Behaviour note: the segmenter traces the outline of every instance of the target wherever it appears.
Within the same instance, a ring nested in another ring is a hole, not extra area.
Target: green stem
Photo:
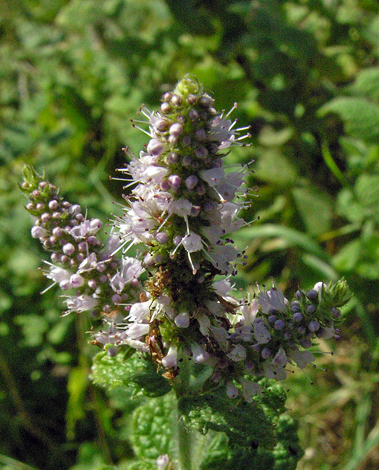
[[[182,420],[178,420],[178,448],[179,466],[179,470],[192,470],[192,431],[188,430]]]
[[[192,454],[193,434],[190,429],[186,428],[185,424],[180,418],[179,409],[178,412],[178,417],[177,440],[178,448],[179,470],[192,470]],[[191,365],[188,360],[184,360],[181,365],[180,370],[180,374],[177,378],[175,386],[175,392],[178,401],[183,396],[189,393],[190,389],[190,377]]]

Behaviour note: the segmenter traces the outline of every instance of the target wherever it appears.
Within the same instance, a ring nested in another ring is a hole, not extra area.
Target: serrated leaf
[[[215,392],[198,396],[183,397],[179,399],[178,408],[184,423],[194,427],[201,432],[212,430],[218,432],[223,432],[228,436],[231,447],[235,447],[249,449],[252,441],[258,441],[262,447],[269,448],[273,446],[274,441],[272,421],[264,412],[262,408],[256,404],[253,406],[244,401],[233,401],[221,392]]]
[[[139,459],[157,459],[160,455],[165,454],[172,455],[175,449],[174,437],[177,419],[177,414],[175,398],[174,394],[166,394],[165,396],[157,398],[152,398],[136,409],[133,415],[132,426],[133,432],[131,436],[134,452]]]
[[[97,384],[109,390],[115,387],[122,387],[128,390],[133,397],[140,396],[146,396],[155,397],[163,395],[169,392],[171,388],[169,381],[164,378],[157,372],[157,366],[148,360],[135,354],[129,358],[125,353],[121,352],[114,357],[109,356],[106,351],[102,351],[95,356],[93,363],[91,374],[91,379]]]
[[[363,98],[351,97],[339,97],[330,101],[319,110],[319,115],[324,116],[328,113],[334,113],[339,115],[345,124],[345,129],[348,134],[359,139],[362,139],[370,143],[379,143],[379,106]]]

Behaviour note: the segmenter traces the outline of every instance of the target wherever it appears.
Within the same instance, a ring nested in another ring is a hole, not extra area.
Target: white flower
[[[286,379],[287,374],[283,367],[278,366],[272,362],[266,362],[264,365],[264,374],[266,378],[268,378],[278,380],[282,380]]]
[[[49,273],[46,274],[46,277],[53,280],[55,283],[59,283],[59,284],[64,281],[69,281],[72,274],[73,273],[63,268],[52,265],[51,264]]]
[[[327,287],[327,285],[326,284],[322,282],[319,282],[315,284],[313,288],[316,292],[320,292],[322,289],[326,289]]]
[[[304,369],[308,364],[313,363],[315,359],[312,353],[308,351],[304,351],[296,350],[291,352],[288,356],[290,360],[292,360],[296,363],[299,368]]]
[[[222,229],[223,233],[230,233],[239,230],[245,223],[243,219],[238,217],[238,214],[240,210],[240,206],[234,203],[230,202],[226,202],[221,206],[219,210],[219,214],[221,215],[221,219],[219,224]]]
[[[264,313],[271,313],[271,310],[274,309],[284,314],[287,310],[287,306],[286,308],[288,302],[280,290],[275,287],[268,291],[260,292],[258,297],[258,301]]]
[[[226,201],[230,202],[235,198],[235,193],[239,190],[244,180],[242,174],[244,173],[240,171],[236,172],[230,173],[219,180],[217,184],[217,190]]]
[[[211,133],[212,138],[220,142],[221,144],[224,143],[224,145],[234,137],[234,132],[230,130],[232,125],[232,121],[228,119],[224,120],[221,115],[214,117],[212,122],[212,126]],[[221,147],[224,148],[226,147]]]
[[[122,292],[126,284],[130,283],[134,279],[138,279],[138,278],[144,270],[139,260],[129,257],[124,257],[122,260],[121,268],[119,272],[114,275],[110,281],[110,285],[112,289],[116,292]]]
[[[253,325],[253,323],[259,310],[259,304],[257,299],[253,299],[249,304],[243,304],[240,308],[240,310],[244,318],[244,321],[246,325]]]
[[[273,363],[274,364],[279,367],[284,367],[287,363],[287,358],[285,350],[281,347],[280,347],[278,351],[274,357],[272,361]]]
[[[211,324],[208,316],[204,314],[198,314],[197,317],[196,317],[200,327],[199,326],[200,331],[204,336],[208,336],[209,334]]]
[[[89,235],[93,235],[97,233],[102,227],[102,222],[98,219],[93,219],[91,220],[84,220],[80,225],[76,226],[69,230],[70,235],[77,241],[82,239],[88,236]]]
[[[84,272],[89,271],[96,268],[97,263],[98,264],[96,255],[95,253],[91,253],[88,257],[83,260],[79,266],[78,271],[77,271],[79,274]]]
[[[241,345],[239,344],[235,346],[234,347],[227,355],[232,361],[237,362],[241,361],[246,359],[246,349]]]
[[[225,298],[230,291],[231,289],[231,284],[229,280],[225,279],[218,281],[213,283],[213,285],[215,292],[219,295]]]
[[[149,324],[137,323],[132,323],[130,324],[129,324],[126,331],[129,338],[134,339],[134,340],[139,338],[148,334],[150,328]]]
[[[207,183],[212,187],[216,186],[219,181],[225,176],[225,171],[220,167],[216,168],[218,167],[207,170],[203,170],[199,172],[201,179]]]
[[[108,257],[108,256],[112,255],[117,251],[121,244],[121,240],[119,235],[114,234],[110,234],[107,240],[105,247],[103,251],[104,256]]]
[[[85,281],[83,277],[79,274],[75,273],[77,274],[73,274],[70,278],[70,284],[72,288],[77,288],[81,287],[84,283]]]
[[[191,346],[192,355],[193,357],[193,361],[196,363],[203,363],[207,361],[210,357],[208,352],[203,349],[198,343],[193,343]]]
[[[260,344],[265,344],[269,342],[271,338],[271,334],[270,333],[266,327],[264,321],[263,321],[259,318],[253,322],[254,331],[254,335],[259,345]]]
[[[166,356],[162,359],[162,365],[165,367],[169,368],[173,368],[177,366],[177,358],[178,354],[177,347],[176,345],[172,345],[169,349]]]
[[[41,238],[49,235],[49,232],[45,229],[43,227],[37,226],[33,226],[31,230],[31,236],[34,238]]]
[[[67,305],[69,312],[75,312],[75,311],[79,313],[83,311],[93,310],[98,304],[98,299],[91,296],[85,295],[80,295],[78,296],[67,296],[65,301]]]
[[[254,396],[258,394],[262,394],[262,390],[259,384],[243,379],[241,379],[240,382],[243,388],[243,395],[245,399],[248,403],[251,403]]]
[[[209,258],[214,266],[222,272],[222,273],[227,274],[232,270],[231,262],[237,258],[238,252],[232,245],[223,245],[214,245],[210,251],[206,252],[209,256]]]
[[[165,454],[158,457],[156,462],[157,468],[157,470],[166,470],[166,468],[169,463],[169,458],[167,454]]]
[[[140,322],[148,319],[150,315],[150,313],[151,301],[149,300],[147,301],[133,304],[129,312],[129,314],[126,318],[127,320],[135,322]]]
[[[179,200],[174,200],[170,205],[169,209],[169,213],[174,214],[176,214],[184,218],[187,218],[191,213],[192,208],[193,206],[191,202],[186,199],[177,199]]]
[[[198,235],[195,233],[191,231],[191,232],[184,237],[183,236],[182,242],[181,242],[184,247],[188,253],[196,252],[202,250],[203,248],[202,238]]]
[[[124,169],[119,171],[125,172],[126,170],[132,177],[134,181],[138,181],[146,182],[144,175],[146,176],[146,169],[156,164],[157,162],[157,158],[147,154],[141,150],[139,158],[133,157],[131,163],[127,166],[127,170]]]

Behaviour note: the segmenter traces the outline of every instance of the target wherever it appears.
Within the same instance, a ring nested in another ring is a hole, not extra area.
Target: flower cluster
[[[140,108],[145,120],[133,123],[137,127],[143,123],[148,130],[141,129],[151,138],[138,159],[130,154],[131,161],[121,172],[128,176],[131,192],[125,197],[126,205],[122,214],[114,219],[114,231],[104,248],[95,235],[101,225],[98,220],[86,220],[78,206],[73,206],[58,197],[55,188],[32,174],[27,175],[23,188],[29,195],[28,210],[38,218],[31,234],[40,239],[46,249],[52,250],[52,264],[47,275],[63,289],[74,288],[77,294],[66,297],[69,310],[91,310],[105,313],[106,328],[94,334],[96,344],[128,345],[148,355],[158,368],[166,369],[164,375],[174,385],[183,361],[209,366],[206,388],[224,386],[229,397],[237,397],[241,391],[244,399],[251,402],[253,394],[262,393],[257,381],[261,376],[281,380],[286,377],[288,364],[303,368],[315,359],[309,350],[315,338],[328,338],[339,335],[334,326],[340,315],[339,308],[348,301],[349,295],[344,280],[332,285],[319,283],[307,292],[299,290],[290,303],[276,287],[259,293],[253,300],[240,302],[231,295],[232,287],[230,278],[235,274],[238,263],[244,263],[245,253],[235,248],[232,233],[244,226],[240,211],[248,206],[251,191],[245,187],[249,166],[241,166],[234,170],[227,170],[223,164],[223,158],[232,146],[243,145],[246,128],[236,128],[236,122],[229,119],[230,113],[217,112],[213,100],[196,80],[185,77],[172,92],[163,94],[160,110],[155,112]],[[131,245],[142,245],[142,263],[125,255]],[[140,292],[139,301],[135,300],[139,283],[138,278],[144,269],[150,275]],[[118,248],[124,250],[121,261],[114,256]],[[107,351],[113,354],[117,349],[111,348]]]
[[[36,219],[31,232],[32,237],[40,240],[44,248],[51,253],[51,262],[45,262],[49,267],[45,275],[66,292],[65,299],[67,306],[67,313],[89,311],[93,317],[97,317],[101,314],[119,320],[123,319],[122,309],[123,305],[134,301],[140,289],[140,283],[138,279],[143,270],[139,260],[127,257],[123,257],[120,261],[115,255],[120,244],[120,238],[111,233],[105,246],[96,235],[103,225],[99,219],[88,219],[82,214],[80,206],[63,200],[58,194],[57,188],[40,176],[30,167],[24,167],[24,181],[20,187],[22,191],[28,195],[29,201],[26,208]]]
[[[236,122],[216,110],[212,99],[197,82],[185,77],[172,93],[163,94],[160,110],[154,113],[142,107],[141,112],[146,120],[150,142],[138,158],[131,156],[131,163],[121,171],[130,175],[131,194],[125,197],[127,203],[123,215],[115,219],[115,225],[125,245],[142,244],[147,248],[143,263],[150,275],[140,302],[133,305],[122,325],[114,325],[97,335],[98,343],[133,344],[139,350],[151,353],[151,358],[160,367],[166,368],[165,376],[173,380],[180,370],[180,361],[187,360],[210,366],[212,373],[207,386],[217,386],[224,383],[229,396],[236,397],[241,388],[246,400],[250,401],[253,394],[261,392],[255,378],[263,376],[280,380],[286,377],[286,364],[296,364],[302,368],[315,359],[308,350],[314,337],[329,337],[337,334],[333,327],[333,321],[338,315],[333,311],[338,303],[331,286],[318,285],[309,293],[297,292],[298,298],[290,304],[277,288],[261,293],[250,303],[240,303],[229,293],[232,289],[230,276],[235,274],[237,262],[243,262],[244,254],[235,247],[231,234],[246,224],[238,215],[246,205],[248,190],[242,190],[249,167],[241,167],[228,173],[223,166],[224,150],[240,143],[249,134],[243,134],[246,128],[235,129]],[[343,282],[333,289],[345,290],[341,306],[346,300],[346,286]],[[224,279],[216,280],[216,275],[223,275]]]

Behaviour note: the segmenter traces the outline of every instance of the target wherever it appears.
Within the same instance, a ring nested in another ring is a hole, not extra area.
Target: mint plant
[[[136,157],[126,148],[129,163],[121,171],[129,190],[120,215],[113,216],[112,229],[104,245],[96,236],[102,225],[100,220],[87,218],[78,205],[69,203],[59,196],[57,188],[29,167],[25,167],[21,190],[30,198],[26,208],[36,219],[31,232],[51,255],[44,274],[63,290],[68,312],[88,312],[94,321],[101,320],[101,326],[92,333],[92,342],[103,350],[94,359],[92,380],[105,388],[124,387],[139,404],[134,413],[132,440],[136,456],[129,469],[185,470],[226,468],[243,469],[295,469],[302,454],[296,435],[296,423],[285,414],[285,390],[281,383],[296,366],[302,369],[314,364],[317,339],[338,338],[341,309],[350,297],[345,280],[327,284],[319,281],[311,290],[299,289],[289,301],[277,286],[261,290],[251,299],[247,292],[243,300],[237,300],[233,294],[233,277],[247,255],[235,246],[232,234],[247,225],[240,212],[248,207],[255,192],[248,187],[249,165],[227,168],[222,159],[236,146],[245,145],[248,128],[238,128],[228,113],[217,111],[214,101],[195,78],[186,75],[172,92],[164,93],[159,111],[152,112],[145,107],[140,110],[143,120],[132,123],[150,137],[145,149]],[[135,259],[128,254],[132,246],[138,246],[138,255]]]

